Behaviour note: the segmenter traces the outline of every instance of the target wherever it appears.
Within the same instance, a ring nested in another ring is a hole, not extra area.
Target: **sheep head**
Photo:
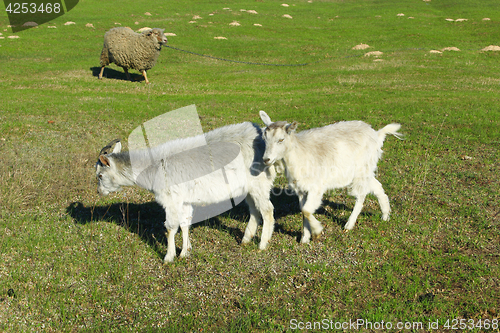
[[[155,29],[152,29],[147,32],[147,36],[151,36],[152,34],[155,38],[156,36],[157,42],[161,45],[166,45],[168,41],[165,35],[164,34],[164,29],[157,28],[153,28]]]

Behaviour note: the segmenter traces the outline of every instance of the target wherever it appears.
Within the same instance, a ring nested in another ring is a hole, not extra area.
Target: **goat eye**
[[[284,140],[285,139],[282,139],[278,140],[278,143],[282,143]]]
[[[102,179],[102,174],[99,174],[98,177],[100,179]]]

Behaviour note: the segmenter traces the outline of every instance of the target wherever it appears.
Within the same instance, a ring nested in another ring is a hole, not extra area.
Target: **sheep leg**
[[[177,233],[178,227],[179,226],[174,226],[173,228],[168,230],[167,233],[168,242],[167,249],[167,253],[164,259],[164,263],[173,262],[176,253],[175,242],[175,234]]]
[[[127,80],[131,81],[131,78],[127,68],[124,68],[124,71],[126,75],[127,79]]]
[[[357,218],[361,211],[362,210],[366,194],[357,194],[356,196],[356,200],[355,205],[351,214],[344,228],[347,230],[352,230],[356,222]]]
[[[98,77],[100,79],[102,79],[104,68],[106,66],[102,66],[100,73]]]
[[[385,222],[389,219],[390,209],[389,198],[385,193],[381,184],[377,179],[373,178],[370,182],[370,187],[371,191],[375,194],[379,202],[380,207],[381,207],[382,214],[382,218]]]
[[[147,77],[146,72],[145,70],[142,70],[142,75],[143,75],[145,79],[145,83],[148,84],[150,83]]]
[[[313,215],[314,213],[321,204],[322,200],[322,193],[316,193],[310,192],[306,194],[299,194],[299,202],[301,206],[301,210],[303,215],[303,236],[300,243],[308,243],[310,240],[312,234],[313,237],[320,235],[323,229],[321,224]]]
[[[242,244],[245,244],[251,241],[251,240],[255,235],[257,230],[258,224],[260,224],[261,217],[259,212],[256,207],[253,198],[249,195],[247,195],[246,200],[247,203],[249,207],[250,214],[250,218],[245,231],[244,236],[242,240]]]

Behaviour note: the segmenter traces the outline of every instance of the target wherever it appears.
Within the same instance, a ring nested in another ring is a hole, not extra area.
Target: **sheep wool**
[[[142,73],[147,84],[150,84],[145,73],[155,65],[162,47],[167,43],[167,39],[164,34],[164,29],[155,28],[146,30],[141,33],[137,33],[127,27],[119,27],[108,30],[104,36],[104,43],[100,58],[101,71],[98,79],[102,79],[104,67],[112,63],[123,68],[129,80],[131,79],[127,69],[135,69]]]

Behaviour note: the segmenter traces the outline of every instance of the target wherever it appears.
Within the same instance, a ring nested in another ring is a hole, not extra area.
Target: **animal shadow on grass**
[[[98,206],[86,206],[79,202],[73,202],[66,209],[67,214],[73,218],[76,224],[84,225],[92,222],[101,221],[106,221],[121,226],[130,232],[135,233],[140,236],[142,240],[154,249],[160,258],[165,255],[163,246],[167,245],[166,228],[164,227],[165,213],[162,207],[154,201],[142,204],[128,203],[115,203],[110,205]],[[246,202],[242,202],[232,209],[221,214],[190,226],[190,230],[200,227],[206,227],[229,233],[240,244],[243,237],[243,233],[249,218],[248,208]],[[232,227],[225,224],[221,221],[222,217],[232,218],[242,222],[239,227]],[[181,249],[176,247],[176,253],[179,254]]]
[[[121,80],[128,81],[128,80],[127,76],[123,70],[121,71],[108,67],[105,67],[103,74],[103,78]],[[129,74],[131,78],[131,81],[137,82],[142,81],[146,80],[145,79],[142,74],[135,73],[131,73],[129,70]],[[90,70],[92,71],[92,75],[97,78],[98,77],[101,70],[101,67],[91,67]]]
[[[275,187],[271,193],[271,200],[275,208],[274,212],[274,216],[276,220],[289,215],[300,215],[300,219],[302,222],[302,215],[297,195],[292,190]],[[345,210],[343,211],[352,212],[352,207],[349,207],[342,203],[338,203],[323,199],[321,206],[316,211],[313,215],[324,215],[326,218],[326,222],[321,223],[324,225],[329,224],[330,220],[341,228],[342,230],[347,222],[348,216],[345,218],[340,217],[340,211]],[[302,235],[302,225],[299,231],[292,231],[286,230],[280,224],[276,223],[275,230],[276,231],[290,234],[295,236],[298,243]],[[359,215],[373,215],[371,212],[362,211]],[[327,207],[331,208],[331,212],[324,208]]]
[[[103,221],[111,222],[124,228],[128,231],[139,235],[141,239],[155,250],[160,258],[164,256],[164,247],[167,243],[166,230],[164,226],[165,212],[161,206],[154,201],[140,204],[130,203],[117,203],[100,206],[86,206],[80,202],[73,202],[66,209],[67,214],[73,218],[76,224],[85,225],[92,222]],[[241,243],[244,231],[248,222],[249,216],[248,208],[246,202],[242,202],[230,210],[204,221],[191,225],[190,230],[203,226],[229,233],[237,242]],[[289,193],[285,193],[282,189],[275,187],[271,193],[271,200],[274,206],[274,217],[277,221],[284,216],[301,214],[297,196]],[[326,211],[323,207],[327,205],[334,210],[350,210],[346,205],[323,200],[323,205],[314,213],[324,215],[342,228],[347,221]],[[302,227],[298,230],[291,230],[285,225],[275,223],[274,232],[285,234],[295,239],[299,243],[302,233]],[[237,227],[232,227],[223,223],[220,218],[232,218],[242,223]],[[252,241],[257,244],[260,240],[260,229]],[[180,253],[181,249],[176,247],[176,253]]]
[[[75,224],[85,225],[93,222],[102,221],[113,223],[122,227],[128,231],[138,234],[142,240],[154,249],[160,257],[161,244],[166,244],[165,228],[163,224],[165,217],[164,210],[155,202],[150,202],[141,204],[129,203],[114,203],[109,205],[97,206],[86,206],[80,202],[72,202],[66,209],[67,214],[73,218]]]

